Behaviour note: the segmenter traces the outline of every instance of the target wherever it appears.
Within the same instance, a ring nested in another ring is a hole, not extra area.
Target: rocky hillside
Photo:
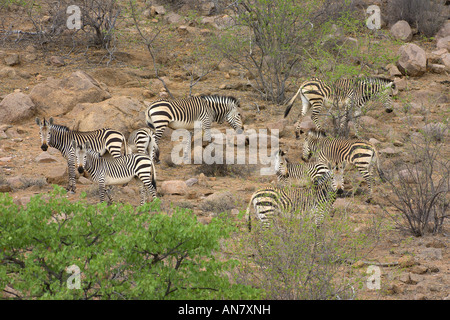
[[[91,130],[103,127],[111,127],[122,131],[126,136],[135,129],[145,126],[144,112],[149,103],[160,97],[168,97],[168,92],[156,75],[152,59],[145,46],[123,41],[117,45],[113,60],[107,65],[108,55],[102,50],[65,52],[57,49],[46,50],[25,39],[16,43],[4,41],[0,53],[0,192],[8,192],[17,204],[26,206],[32,195],[49,193],[53,184],[67,186],[67,162],[55,148],[44,152],[40,149],[39,129],[34,118],[53,117],[55,122],[79,130]],[[405,140],[410,131],[432,130],[434,125],[448,130],[443,132],[444,153],[450,158],[448,123],[450,111],[450,19],[433,39],[423,40],[405,20],[386,26],[381,30],[389,41],[389,48],[399,56],[398,61],[385,67],[382,75],[393,79],[398,90],[393,113],[387,114],[376,108],[362,119],[366,137],[376,144],[387,172],[400,159],[408,161]],[[203,223],[207,223],[222,210],[228,212],[231,219],[237,219],[239,211],[245,209],[252,193],[258,188],[274,180],[275,176],[261,176],[256,165],[238,165],[229,167],[210,165],[176,165],[171,160],[170,154],[177,142],[171,141],[171,130],[167,129],[161,142],[161,163],[157,165],[158,193],[164,208],[169,214],[172,206],[190,207]],[[360,297],[368,299],[449,299],[450,282],[449,225],[447,220],[443,233],[416,238],[394,227],[386,229],[380,242],[367,258],[382,266],[382,290],[361,289]],[[301,141],[295,139],[293,125],[300,110],[299,100],[287,120],[283,119],[284,106],[267,102],[250,86],[242,68],[227,61],[222,61],[193,88],[193,94],[217,94],[234,96],[240,100],[246,129],[278,129],[280,133],[280,146],[289,151],[289,159],[300,161]],[[185,46],[175,55],[168,53],[159,74],[172,95],[177,98],[189,96],[190,76],[185,67],[178,62],[186,51],[194,50],[193,40],[206,38],[213,32],[218,32],[230,22],[227,14],[214,15],[214,2],[207,2],[195,20],[183,10],[171,11],[169,7],[148,5],[143,0],[140,4],[148,19],[165,20],[168,26],[163,38]],[[381,208],[385,195],[392,193],[387,184],[376,183],[374,201],[366,204],[364,191],[367,186],[354,168],[349,170],[346,182],[347,197],[338,199],[334,207],[349,210],[356,229],[363,232],[373,217],[381,218],[389,227],[394,224]],[[98,188],[85,176],[77,176],[77,193],[67,197],[76,201],[84,190],[90,203],[98,202]],[[123,187],[115,187],[113,192],[114,200],[139,204],[138,186],[131,183]],[[18,8],[12,8],[3,18],[7,22],[24,13]],[[137,35],[130,20],[123,33]],[[16,25],[14,29],[31,30],[32,26],[24,20],[23,25]],[[225,131],[229,126],[215,124],[214,128]],[[307,116],[302,124],[306,127],[312,124]],[[365,272],[364,261],[355,266]],[[297,89],[293,87],[287,96],[291,97]],[[397,213],[392,206],[386,206],[393,213]],[[304,79],[297,79],[296,86]]]

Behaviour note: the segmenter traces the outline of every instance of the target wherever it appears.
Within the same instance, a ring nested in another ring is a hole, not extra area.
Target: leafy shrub
[[[238,282],[261,288],[264,292],[263,298],[282,300],[353,299],[361,282],[361,276],[354,273],[351,267],[347,264],[360,260],[379,238],[379,230],[371,226],[364,232],[354,232],[347,213],[343,211],[338,220],[326,217],[321,228],[317,229],[313,219],[306,214],[300,213],[274,219],[270,227],[266,229],[258,228],[252,228],[252,232],[238,240],[233,251],[239,253],[243,263],[234,272]],[[374,226],[379,223],[375,221]]]
[[[175,209],[172,216],[160,213],[159,199],[135,209],[129,204],[115,204],[108,206],[104,203],[90,206],[84,201],[70,202],[65,196],[65,190],[56,186],[46,202],[40,195],[33,197],[26,208],[18,207],[8,194],[0,194],[0,286],[4,296],[22,299],[235,299],[255,298],[257,291],[249,287],[230,283],[224,271],[236,266],[236,261],[219,259],[214,253],[220,248],[219,240],[228,237],[232,229],[224,220],[214,219],[207,225],[200,224],[189,210]],[[73,279],[72,274],[66,270],[75,264],[81,271],[80,288],[70,289]]]

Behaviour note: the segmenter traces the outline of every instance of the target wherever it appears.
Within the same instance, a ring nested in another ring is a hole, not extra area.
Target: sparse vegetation
[[[448,124],[429,123],[424,126],[431,129],[415,132],[411,131],[406,140],[408,160],[403,159],[395,162],[388,183],[393,196],[386,196],[387,203],[400,212],[400,220],[395,215],[390,214],[402,229],[409,230],[414,236],[422,236],[428,233],[436,234],[441,232],[445,219],[449,219],[450,196],[450,161],[446,154],[445,148],[446,146],[443,137],[445,131],[448,136]]]
[[[362,278],[355,273],[350,264],[362,259],[376,244],[379,238],[379,228],[372,228],[363,233],[357,234],[353,232],[348,212],[344,210],[338,214],[338,220],[327,216],[321,228],[317,229],[314,222],[308,214],[302,212],[274,219],[272,228],[267,229],[255,228],[255,232],[241,237],[236,245],[239,258],[243,262],[235,275],[240,283],[252,285],[262,289],[264,293],[264,298],[270,299],[293,300],[357,299],[357,292],[361,284]]]

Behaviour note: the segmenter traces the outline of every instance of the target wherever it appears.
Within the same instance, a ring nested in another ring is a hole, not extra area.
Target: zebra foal
[[[317,161],[324,163],[330,162],[337,163],[345,162],[353,164],[356,167],[367,183],[370,195],[372,194],[373,174],[373,168],[375,164],[381,180],[385,181],[384,174],[380,167],[379,155],[374,145],[367,141],[359,139],[337,138],[327,136],[323,131],[312,129],[307,132],[303,146],[303,153],[302,160],[309,161],[314,154],[317,158]]]
[[[127,143],[125,137],[121,132],[107,128],[91,131],[84,132],[71,130],[67,127],[62,125],[58,125],[54,123],[53,118],[49,118],[49,120],[36,118],[35,120],[40,129],[41,149],[46,152],[49,147],[53,147],[60,151],[64,158],[66,158],[68,165],[69,181],[67,190],[73,193],[76,191],[75,172],[75,165],[76,157],[72,142],[74,140],[79,144],[89,141],[92,149],[103,155],[107,152],[114,158],[122,156],[122,147],[125,154],[127,153]]]
[[[242,133],[243,129],[242,119],[238,108],[240,107],[239,102],[236,98],[227,96],[209,95],[203,95],[198,97],[193,97],[185,99],[164,100],[158,100],[154,102],[147,108],[146,115],[146,121],[148,126],[155,131],[156,143],[160,140],[165,129],[169,127],[172,129],[185,129],[190,130],[194,129],[194,122],[200,121],[205,134],[206,141],[211,142],[211,136],[210,130],[212,122],[222,123],[226,120],[237,133]]]
[[[83,144],[79,144],[74,140],[72,143],[74,150],[76,150],[76,163],[79,173],[83,173],[85,169],[90,175],[91,179],[99,184],[100,203],[105,200],[106,186],[113,185],[122,185],[129,182],[134,179],[141,181],[140,194],[141,198],[140,205],[144,204],[146,200],[146,193],[149,192],[154,200],[156,197],[156,171],[152,159],[147,155],[139,153],[123,155],[117,158],[104,158],[96,151],[92,149],[89,141]],[[108,193],[109,203],[113,201]]]
[[[313,216],[316,227],[320,227],[325,216],[330,214],[334,202],[340,186],[343,186],[344,163],[334,165],[328,162],[327,166],[330,173],[324,181],[320,184],[313,184],[309,186],[295,188],[279,186],[270,186],[260,189],[253,193],[246,210],[246,218],[249,230],[251,231],[252,207],[254,210],[254,217],[259,220],[263,228],[268,228],[274,218],[280,215],[284,216],[292,214],[301,214],[309,212]]]
[[[290,100],[287,105],[284,115],[286,119],[298,95],[300,95],[302,102],[301,118],[311,109],[311,118],[315,124],[318,130],[323,130],[318,118],[321,113],[323,108],[335,104],[338,106],[344,105],[343,116],[340,120],[341,129],[349,120],[349,115],[352,111],[356,117],[360,116],[362,109],[369,100],[379,99],[382,103],[387,113],[393,112],[392,99],[395,89],[395,85],[393,81],[389,79],[380,77],[360,77],[349,79],[343,78],[339,79],[332,84],[328,84],[324,81],[318,78],[313,78],[302,83],[296,93]],[[300,139],[301,130],[299,118],[295,125],[295,130],[296,138]],[[358,135],[358,125],[355,121],[355,126],[356,134]]]

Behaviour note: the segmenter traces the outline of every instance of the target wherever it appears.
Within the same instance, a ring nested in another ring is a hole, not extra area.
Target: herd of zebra
[[[381,178],[383,177],[376,148],[367,141],[360,139],[334,138],[323,129],[319,121],[322,108],[331,103],[339,103],[345,106],[346,115],[352,112],[359,114],[367,101],[380,98],[387,112],[392,112],[392,93],[395,88],[393,81],[383,78],[371,77],[367,78],[343,79],[329,85],[320,79],[314,78],[303,83],[288,104],[284,116],[288,115],[298,95],[300,94],[303,106],[301,114],[295,126],[296,137],[304,136],[303,153],[302,159],[307,162],[290,163],[282,150],[276,152],[274,161],[278,184],[262,188],[253,193],[247,208],[246,217],[249,229],[251,229],[252,207],[255,212],[253,216],[264,226],[268,226],[271,220],[279,214],[297,212],[309,212],[314,215],[315,226],[320,226],[323,217],[329,213],[337,195],[344,191],[344,169],[348,163],[353,164],[366,180],[371,195],[372,190],[373,168],[375,164]],[[107,128],[86,132],[74,131],[65,126],[53,123],[53,118],[40,120],[35,118],[40,130],[41,148],[44,152],[50,147],[57,148],[67,160],[69,177],[67,190],[74,193],[76,189],[76,169],[81,173],[87,171],[91,179],[98,183],[101,203],[108,195],[108,202],[113,201],[105,186],[126,184],[134,179],[140,182],[141,205],[146,202],[146,196],[150,193],[152,200],[156,198],[156,167],[160,159],[159,144],[165,128],[193,130],[195,121],[201,121],[206,141],[211,141],[210,127],[213,122],[222,123],[226,121],[239,135],[244,129],[239,102],[235,97],[214,95],[203,95],[184,99],[161,99],[150,104],[145,113],[147,127],[132,131],[127,140],[122,132]],[[312,119],[317,128],[305,133],[300,130],[300,120],[312,106]],[[306,178],[313,182],[305,186],[298,182]],[[317,158],[314,162],[309,161],[313,155]]]

